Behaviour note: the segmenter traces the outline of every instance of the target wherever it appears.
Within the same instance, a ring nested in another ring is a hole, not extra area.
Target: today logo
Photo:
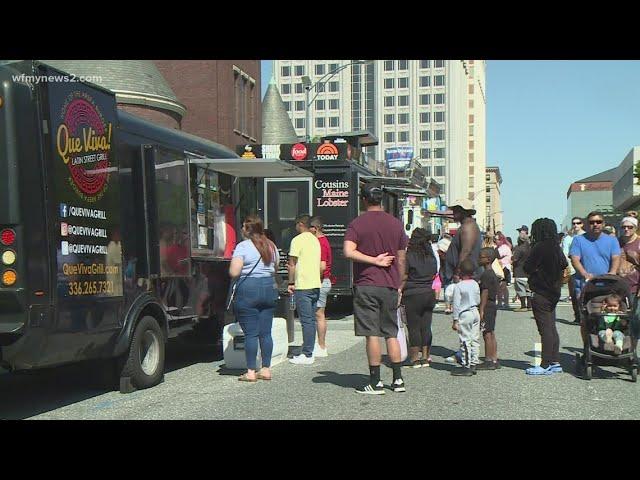
[[[339,153],[338,148],[334,144],[330,143],[324,143],[318,147],[316,154],[316,158],[319,160],[337,160]]]

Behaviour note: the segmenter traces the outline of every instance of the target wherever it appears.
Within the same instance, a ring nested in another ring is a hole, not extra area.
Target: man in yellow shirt
[[[300,215],[295,220],[296,230],[299,234],[292,240],[289,253],[289,281],[288,290],[290,295],[294,295],[303,333],[303,344],[302,353],[289,360],[292,364],[309,365],[315,363],[313,354],[316,331],[315,313],[321,285],[320,267],[321,263],[321,252],[320,243],[314,234],[310,233],[310,215]]]

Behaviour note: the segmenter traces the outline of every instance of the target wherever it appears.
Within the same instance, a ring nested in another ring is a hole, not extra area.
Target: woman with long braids
[[[432,342],[432,334],[431,327],[433,311],[436,301],[432,286],[434,278],[438,272],[437,264],[430,241],[430,236],[424,228],[416,228],[413,232],[408,244],[406,258],[406,269],[402,284],[402,302],[405,306],[409,336],[409,353],[413,368],[428,367],[430,360],[429,353]],[[419,352],[422,352],[422,359],[419,359]]]
[[[233,253],[229,271],[231,278],[237,281],[235,313],[245,336],[245,352],[248,372],[239,377],[240,381],[255,383],[258,379],[271,380],[271,372],[270,368],[273,345],[271,333],[275,307],[278,295],[275,279],[276,266],[279,260],[276,245],[266,237],[262,221],[258,216],[250,215],[243,221],[242,234],[245,239],[237,245]],[[256,373],[258,345],[260,346],[262,362],[262,370]]]
[[[548,218],[541,218],[534,221],[531,230],[532,247],[529,256],[524,265],[524,269],[528,276],[530,288],[532,292],[531,305],[542,343],[542,358],[541,365],[528,368],[525,372],[530,375],[549,375],[563,372],[559,362],[559,338],[555,322],[556,318],[555,309],[560,298],[563,272],[568,265],[563,252],[557,241],[557,227],[555,222]]]

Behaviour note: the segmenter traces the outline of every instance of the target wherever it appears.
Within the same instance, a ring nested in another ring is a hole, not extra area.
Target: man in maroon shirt
[[[383,192],[379,184],[372,182],[364,185],[361,194],[366,211],[350,223],[344,237],[344,256],[353,261],[354,287],[354,312],[355,334],[359,336],[366,336],[366,347],[370,372],[370,383],[355,390],[359,393],[378,395],[385,393],[380,377],[381,350],[378,337],[385,337],[389,359],[392,363],[393,373],[392,389],[396,392],[406,392],[405,385],[401,373],[400,347],[397,338],[397,310],[399,303],[401,282],[400,273],[405,271],[405,251],[408,241],[401,221],[384,211],[381,205]]]
[[[323,232],[323,222],[320,216],[313,216],[310,221],[310,232],[314,234],[318,239],[321,249],[321,277],[322,281],[319,298],[317,305],[316,313],[317,335],[318,341],[314,351],[314,357],[324,357],[328,356],[326,344],[326,335],[327,327],[325,313],[327,298],[332,286],[331,272],[332,258],[332,252],[331,247],[327,238]]]

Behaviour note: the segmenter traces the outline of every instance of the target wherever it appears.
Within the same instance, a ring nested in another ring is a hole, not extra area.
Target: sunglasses
[[[620,228],[625,229],[632,229],[636,228],[636,227],[629,225],[624,225]]]
[[[590,225],[601,224],[603,223],[603,220],[591,220],[593,221],[589,221],[589,223]]]
[[[573,225],[581,225],[584,223],[582,222],[572,222]]]

